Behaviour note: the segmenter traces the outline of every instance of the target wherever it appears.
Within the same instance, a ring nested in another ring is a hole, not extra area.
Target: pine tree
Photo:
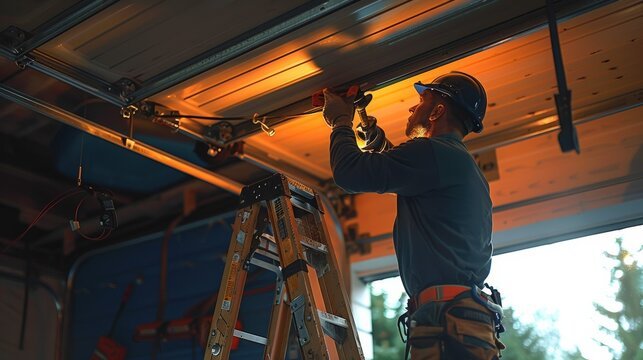
[[[611,271],[611,283],[619,285],[614,299],[622,305],[618,311],[611,311],[599,304],[594,304],[597,311],[612,322],[616,328],[615,332],[604,326],[600,326],[602,331],[613,336],[622,343],[622,351],[618,351],[603,343],[601,345],[608,347],[617,360],[643,360],[643,271],[636,260],[636,256],[623,247],[622,238],[616,238],[618,250],[616,254],[605,252],[606,257],[613,260],[615,264]],[[643,245],[636,250],[639,254],[643,249]]]

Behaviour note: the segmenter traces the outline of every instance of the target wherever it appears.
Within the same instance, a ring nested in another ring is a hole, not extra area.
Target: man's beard
[[[405,133],[408,138],[413,139],[421,137],[430,137],[431,132],[430,125],[429,126],[425,126],[422,124],[415,124],[412,126],[409,124],[406,129]]]

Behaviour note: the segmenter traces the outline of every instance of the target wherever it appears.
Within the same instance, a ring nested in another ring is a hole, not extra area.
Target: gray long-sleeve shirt
[[[331,135],[330,156],[334,179],[338,186],[349,192],[397,193],[397,215],[394,226],[393,235],[401,279],[408,294],[414,296],[426,287],[443,284],[482,285],[490,270],[492,249],[491,238],[491,204],[488,183],[464,145],[454,133],[430,138],[418,138],[399,145],[384,153],[364,153],[357,147],[354,132],[347,126],[334,129]]]

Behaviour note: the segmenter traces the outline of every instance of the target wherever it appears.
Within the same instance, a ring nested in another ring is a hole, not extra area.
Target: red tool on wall
[[[119,307],[113,320],[108,334],[99,338],[96,348],[92,354],[89,360],[124,360],[127,352],[126,348],[115,341],[112,337],[114,333],[117,322],[121,318],[126,305],[130,298],[135,284],[142,283],[142,279],[139,277],[128,285],[123,293]]]

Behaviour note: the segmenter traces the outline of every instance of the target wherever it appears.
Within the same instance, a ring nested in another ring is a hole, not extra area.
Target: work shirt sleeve
[[[354,133],[351,128],[346,126],[336,128],[331,132],[330,151],[330,160],[334,179],[337,185],[348,192],[363,192],[394,193],[405,196],[417,195],[438,185],[438,176],[431,144],[428,139],[411,140],[382,153],[370,153],[362,152],[357,145]]]

